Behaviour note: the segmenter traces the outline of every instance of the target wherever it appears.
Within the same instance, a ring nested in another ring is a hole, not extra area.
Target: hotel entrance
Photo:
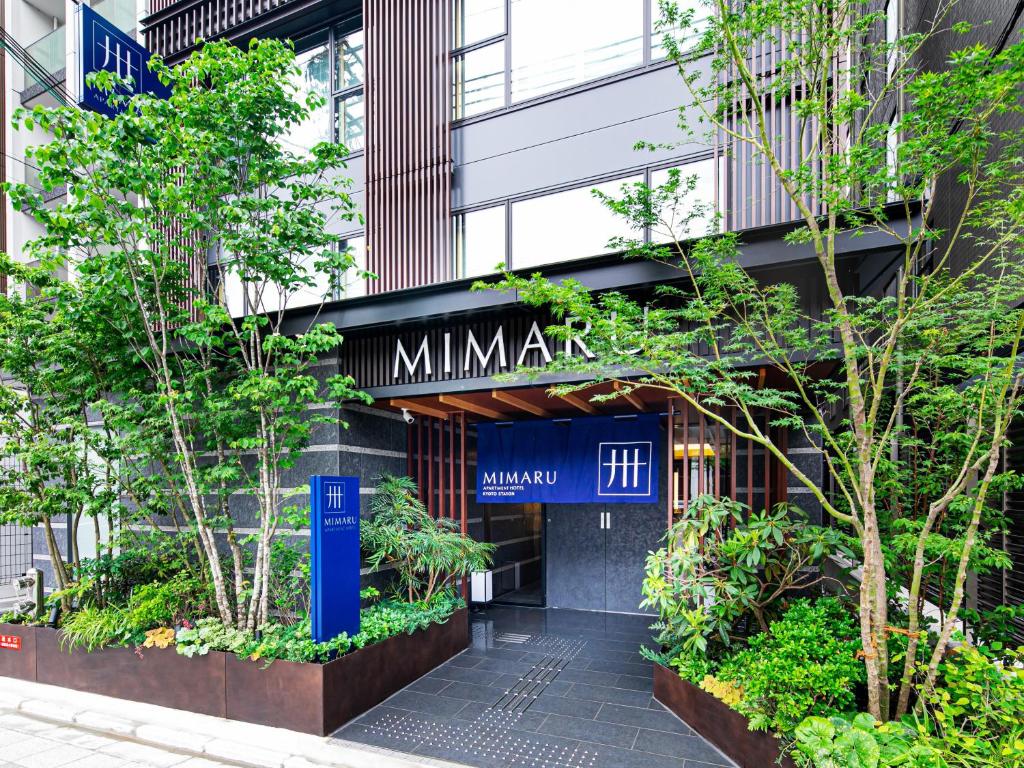
[[[414,418],[408,428],[408,474],[416,480],[423,500],[434,515],[459,520],[466,535],[495,545],[494,564],[487,575],[489,602],[509,605],[639,614],[646,555],[659,547],[672,521],[701,494],[732,498],[755,510],[787,500],[788,479],[783,467],[760,448],[738,439],[719,422],[676,400],[650,390],[595,404],[583,396],[551,397],[544,388],[535,387],[388,400],[387,405]],[[626,477],[641,484],[643,493],[619,491]],[[789,446],[813,459],[816,448]],[[779,430],[764,414],[764,431]],[[720,419],[735,419],[737,414],[722,408]],[[779,434],[777,442],[787,446],[787,435]]]

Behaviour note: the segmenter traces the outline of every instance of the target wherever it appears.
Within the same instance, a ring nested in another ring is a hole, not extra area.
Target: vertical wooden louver
[[[449,253],[452,160],[450,130],[451,119],[449,50],[450,46],[450,0],[365,0],[364,11],[367,57],[366,111],[367,115],[366,176],[367,267],[380,278],[370,282],[369,291],[377,293],[440,282],[451,278],[451,261]]]

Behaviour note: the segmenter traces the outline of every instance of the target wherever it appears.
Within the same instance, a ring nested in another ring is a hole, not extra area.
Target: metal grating
[[[30,528],[12,524],[0,525],[0,584],[6,584],[12,579],[25,573],[32,565],[32,541]]]

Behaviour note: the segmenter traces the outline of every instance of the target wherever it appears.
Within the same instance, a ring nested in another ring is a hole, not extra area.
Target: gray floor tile
[[[690,736],[651,730],[641,729],[637,737],[633,748],[637,750],[693,760],[719,765],[729,765],[729,760],[721,752],[701,737],[696,735]]]
[[[406,687],[409,690],[429,694],[435,694],[452,684],[452,680],[430,677],[422,677]]]
[[[451,682],[442,692],[440,696],[478,702],[489,706],[496,703],[502,696],[504,692],[492,687],[463,682]]]
[[[650,693],[653,691],[652,678],[629,675],[618,675],[616,681],[613,685],[615,687],[643,691]]]
[[[386,704],[391,707],[430,715],[449,716],[456,714],[468,703],[464,700],[440,696],[424,694],[408,690],[404,690],[387,700]]]
[[[612,703],[628,706],[639,707],[646,707],[650,698],[649,692],[631,690],[601,686],[588,685],[583,683],[574,683],[570,689],[564,695],[569,698]]]
[[[602,703],[542,695],[530,706],[529,711],[541,712],[587,718],[593,719],[601,707]]]
[[[618,661],[608,661],[601,659],[592,659],[587,668],[596,671],[611,672],[619,674],[653,678],[653,667],[650,662],[640,663],[633,663]]]
[[[584,669],[565,669],[558,674],[558,680],[562,681],[586,683],[592,685],[601,685],[617,687],[628,687],[616,684],[622,675],[608,672],[601,672]],[[649,687],[651,681],[646,681]]]
[[[663,710],[659,711],[643,708],[631,707],[612,704],[604,704],[600,709],[595,718],[600,721],[634,726],[652,730],[659,730],[671,733],[693,735],[692,729],[670,712]]]
[[[621,747],[631,749],[638,733],[638,729],[634,727],[618,725],[587,719],[552,714],[548,716],[539,730],[540,733],[575,739],[580,741]]]

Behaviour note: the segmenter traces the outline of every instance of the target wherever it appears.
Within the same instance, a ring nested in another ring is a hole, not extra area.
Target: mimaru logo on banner
[[[652,443],[643,441],[637,442],[600,442],[598,448],[599,453],[598,496],[646,495],[650,493],[651,475],[650,471]]]

